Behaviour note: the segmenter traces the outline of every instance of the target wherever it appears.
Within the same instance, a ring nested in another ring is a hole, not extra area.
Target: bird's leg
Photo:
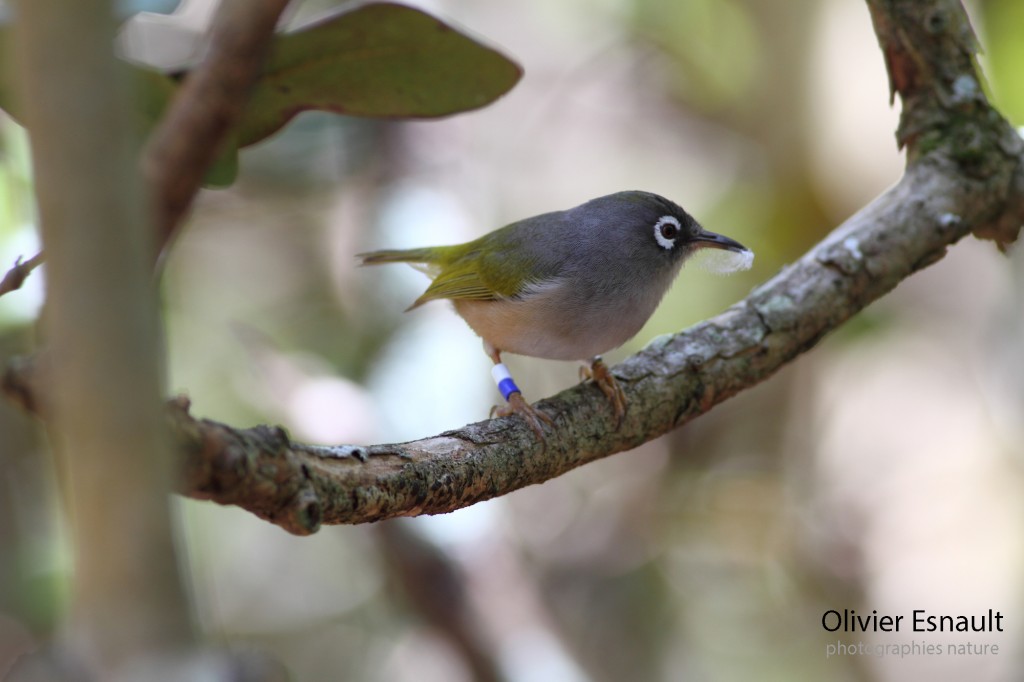
[[[494,406],[491,411],[491,416],[503,417],[518,414],[534,432],[542,443],[546,440],[543,429],[543,423],[553,427],[553,421],[548,415],[535,408],[527,402],[512,378],[506,366],[501,362],[500,351],[485,343],[485,349],[495,364],[492,370],[492,376],[499,390],[507,402],[505,406]]]
[[[580,368],[581,379],[591,379],[610,401],[617,420],[620,424],[625,415],[626,409],[626,397],[620,385],[600,356],[595,356],[591,362],[590,366],[584,365]]]

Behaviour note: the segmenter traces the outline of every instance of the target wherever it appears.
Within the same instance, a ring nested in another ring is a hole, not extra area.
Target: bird
[[[485,352],[493,362],[492,377],[507,404],[491,411],[499,416],[519,415],[543,443],[545,426],[553,427],[552,418],[526,401],[500,356],[505,353],[556,360],[584,362],[580,378],[590,379],[605,394],[620,425],[627,409],[625,393],[600,356],[633,338],[652,315],[688,257],[703,247],[729,252],[730,270],[750,268],[754,254],[739,242],[705,229],[679,205],[654,193],[632,190],[602,196],[565,210],[549,212],[510,223],[469,242],[454,245],[380,250],[356,254],[362,266],[405,262],[427,274],[433,281],[406,311],[445,298],[483,342]]]

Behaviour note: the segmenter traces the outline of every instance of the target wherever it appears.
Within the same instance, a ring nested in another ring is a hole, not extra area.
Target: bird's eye
[[[659,246],[667,250],[671,250],[675,245],[676,240],[679,234],[681,227],[679,220],[673,216],[669,215],[665,215],[658,219],[654,226],[654,236]]]

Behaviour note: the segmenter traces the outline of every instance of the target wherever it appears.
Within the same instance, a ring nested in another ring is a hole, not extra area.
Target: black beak
[[[748,251],[748,249],[738,242],[727,237],[703,229],[690,240],[697,248],[714,248],[738,252]]]

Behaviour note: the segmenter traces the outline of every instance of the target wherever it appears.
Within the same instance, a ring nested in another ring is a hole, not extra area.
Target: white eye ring
[[[681,231],[681,225],[678,219],[671,215],[664,215],[654,225],[654,236],[658,244],[663,248],[670,251],[675,245],[676,237],[668,238],[662,234],[662,228],[667,224],[674,225],[677,236]]]

